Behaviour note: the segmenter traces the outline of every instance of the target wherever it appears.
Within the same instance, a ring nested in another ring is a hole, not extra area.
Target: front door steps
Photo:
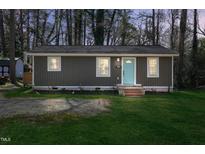
[[[117,85],[117,88],[120,95],[127,96],[142,96],[146,93],[145,92],[144,88],[140,85],[135,85],[131,86],[127,85]]]

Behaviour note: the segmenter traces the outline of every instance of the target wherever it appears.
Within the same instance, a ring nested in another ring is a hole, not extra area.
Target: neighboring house
[[[173,60],[175,56],[178,56],[177,52],[161,46],[40,46],[26,53],[27,56],[32,56],[33,65],[32,66],[33,71],[32,82],[33,88],[38,90],[49,89],[88,90],[112,90],[121,87],[131,88],[134,87],[140,87],[146,90],[163,91],[168,91],[173,89]]]
[[[2,58],[4,59],[0,59],[0,77],[8,77],[9,75],[10,70],[9,69],[10,65],[9,58]],[[23,77],[24,67],[23,60],[20,58],[15,58],[15,62],[16,62],[15,66],[16,72],[16,76],[17,78],[21,78]]]

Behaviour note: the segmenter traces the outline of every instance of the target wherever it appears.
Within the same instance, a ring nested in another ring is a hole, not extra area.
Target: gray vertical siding
[[[114,86],[121,83],[121,68],[117,68],[117,57],[111,57],[111,77],[96,77],[96,57],[77,57],[61,56],[61,72],[47,72],[47,56],[35,56],[34,59],[35,63],[34,68],[34,82],[35,86],[92,86]],[[172,82],[172,61],[171,57],[159,57],[159,78],[147,78],[147,57],[136,57],[136,80],[137,84],[141,84],[144,86],[171,86]]]
[[[96,57],[74,57],[62,56],[61,59],[61,71],[59,72],[48,72],[47,69],[47,57],[45,56],[35,56],[34,59],[35,63],[34,68],[35,73],[34,76],[34,82],[35,86],[46,86],[50,85],[51,86],[115,86],[115,85],[120,83],[121,81],[121,72],[120,68],[117,68],[115,62],[116,64],[116,58],[111,58],[111,77],[96,77]]]
[[[137,57],[136,63],[137,67],[136,73],[137,79],[136,78],[137,83],[142,84],[144,86],[171,86],[172,82],[172,58],[170,57],[159,57],[159,78],[147,78],[147,58],[145,57]]]

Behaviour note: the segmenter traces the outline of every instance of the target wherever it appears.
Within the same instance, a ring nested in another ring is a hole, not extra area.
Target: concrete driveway
[[[26,99],[6,99],[2,97],[0,97],[0,118],[11,117],[19,115],[29,115],[27,116],[36,115],[40,115],[50,113],[66,112],[66,113],[90,116],[96,115],[97,113],[110,111],[107,107],[111,104],[109,100],[101,99],[88,100],[74,99]]]

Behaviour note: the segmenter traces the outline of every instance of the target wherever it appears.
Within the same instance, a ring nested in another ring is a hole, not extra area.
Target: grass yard
[[[106,98],[112,100],[111,113],[103,113],[93,117],[80,117],[73,115],[60,114],[54,115],[48,115],[36,117],[18,117],[7,119],[0,119],[0,137],[11,138],[11,142],[6,142],[0,141],[0,144],[205,144],[205,90],[185,91],[176,92],[169,94],[148,94],[143,97],[135,98],[124,97],[115,95],[106,95],[102,94],[94,95],[49,94],[34,94],[30,91],[26,89],[21,89],[5,94],[6,97],[28,97],[51,98],[67,97],[68,98],[80,98],[84,99],[89,98]]]

